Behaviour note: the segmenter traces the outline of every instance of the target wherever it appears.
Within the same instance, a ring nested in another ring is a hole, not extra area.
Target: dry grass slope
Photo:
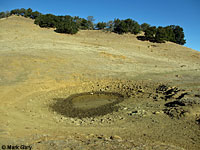
[[[200,149],[200,134],[198,120],[200,113],[199,109],[200,103],[199,97],[200,93],[200,52],[169,42],[162,44],[138,41],[136,36],[129,34],[121,35],[99,31],[80,31],[75,35],[69,35],[56,33],[53,29],[41,28],[35,25],[33,20],[16,16],[12,16],[5,19],[0,19],[0,119],[1,123],[0,130],[0,145],[7,144],[27,144],[33,146],[33,149],[127,149],[144,149],[161,150],[165,149],[176,150],[196,150]],[[62,100],[73,94],[92,91],[104,91],[121,93],[128,96],[123,102],[119,104],[120,110],[107,115],[90,118],[81,119],[66,117],[52,111],[49,106],[57,100]],[[157,93],[156,90],[161,83],[165,85],[171,85],[162,93]],[[185,106],[167,107],[166,103],[179,104],[184,103]],[[171,97],[165,101],[162,97],[166,98],[167,96]],[[178,103],[175,101],[182,101]]]

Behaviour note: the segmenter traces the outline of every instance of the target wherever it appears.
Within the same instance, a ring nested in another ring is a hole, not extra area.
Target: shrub
[[[35,12],[32,12],[31,17],[33,19],[35,19],[41,15],[42,14],[37,11],[33,11]]]
[[[96,28],[100,30],[101,30],[106,28],[106,23],[104,22],[101,22],[97,23]]]
[[[11,10],[10,14],[13,15],[19,15],[20,14],[20,10],[18,9],[13,9],[15,10]]]
[[[131,19],[128,19],[124,20],[124,21],[127,27],[128,31],[129,32],[133,34],[138,34],[140,30],[140,25],[135,21]]]
[[[143,39],[148,40],[154,42],[163,43],[165,41],[169,41],[174,42],[178,44],[183,45],[186,43],[186,39],[185,41],[184,36],[183,28],[179,27],[181,26],[169,25],[171,26],[161,27],[156,28],[154,25],[154,27],[150,27],[145,30],[145,38],[141,38],[141,37],[137,39]]]
[[[25,15],[26,11],[26,9],[22,8],[18,10],[17,9],[17,14],[23,16]]]
[[[146,29],[150,27],[150,25],[146,23],[143,23],[143,25],[142,23],[140,27],[143,32],[145,32]]]
[[[184,35],[183,28],[180,27],[180,26],[176,26],[172,28],[175,28],[173,30],[175,37],[175,43],[182,45],[184,45],[186,42],[185,38],[184,40]]]
[[[151,41],[155,41],[155,36],[157,28],[154,26],[150,27],[145,30],[145,39]]]
[[[119,24],[115,25],[114,30],[114,32],[120,34],[127,33],[128,31],[128,29],[125,22],[124,21],[120,21]]]
[[[73,20],[76,24],[78,28],[78,29],[87,30],[91,29],[91,22],[83,18],[81,18],[77,16],[73,17],[69,16],[68,17]],[[62,21],[63,21],[63,19],[59,20]]]
[[[57,16],[51,14],[47,14],[45,15],[41,15],[36,18],[34,23],[40,26],[41,27],[53,28],[56,27],[56,23],[57,24],[59,20],[58,20]]]
[[[126,33],[131,32],[129,33],[135,34],[139,33],[140,29],[140,25],[135,21],[131,19],[122,20],[116,19],[114,22],[114,32],[120,34]]]
[[[25,12],[24,16],[26,17],[30,17],[31,19],[32,13],[32,9],[30,8],[28,8]]]
[[[106,25],[107,29],[107,30],[112,32],[114,29],[114,22],[112,21],[108,21]]]
[[[0,18],[5,18],[6,17],[5,12],[0,12]]]
[[[89,30],[93,30],[94,28],[94,23],[93,23],[95,20],[93,16],[88,16],[87,18],[88,24],[88,28]]]
[[[160,43],[164,43],[165,41],[166,39],[167,41],[167,35],[165,30],[166,29],[162,27],[158,27],[156,31],[155,38],[155,42]]]
[[[74,34],[78,32],[78,27],[76,23],[72,20],[66,20],[62,22],[59,22],[56,26],[56,30],[55,31],[59,33],[61,33]]]
[[[86,30],[89,29],[89,24],[87,20],[86,19],[82,19],[81,23],[80,24],[80,29]]]
[[[164,27],[166,35],[166,38],[164,38],[168,41],[175,42],[175,35],[173,31],[173,28],[169,26],[165,26],[167,27]]]

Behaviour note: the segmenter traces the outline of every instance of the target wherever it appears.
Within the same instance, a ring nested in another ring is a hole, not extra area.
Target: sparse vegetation
[[[163,43],[166,41],[170,41],[178,44],[183,45],[186,43],[186,39],[185,41],[184,36],[183,28],[177,25],[172,25],[164,27],[159,26],[158,28],[155,26],[150,26],[149,24],[145,23],[144,23],[140,25],[135,21],[131,19],[130,18],[125,20],[115,19],[114,21],[104,22],[98,22],[95,27],[94,22],[95,20],[93,16],[88,16],[87,19],[81,18],[77,16],[73,17],[69,16],[70,15],[62,16],[56,16],[52,14],[43,14],[37,11],[32,11],[31,7],[27,9],[22,8],[20,9],[16,9],[9,11],[4,12],[0,12],[0,18],[3,18],[8,17],[11,15],[15,15],[27,17],[33,19],[35,19],[34,23],[44,28],[56,28],[56,32],[62,33],[73,34],[77,33],[79,29],[84,30],[92,30],[96,29],[101,30],[106,29],[107,31],[114,32],[118,34],[130,33],[135,35],[143,31],[145,35],[136,37],[140,40],[147,40],[151,42]]]
[[[10,12],[8,11],[4,12],[0,12],[0,20],[2,18],[9,17],[10,16]]]
[[[106,25],[106,29],[111,32],[113,32],[114,28],[114,21],[110,20],[112,21],[108,21]]]
[[[89,16],[87,17],[88,25],[89,30],[93,30],[94,28],[94,23],[93,23],[95,20],[93,16]]]
[[[5,12],[0,12],[0,18],[5,18]]]

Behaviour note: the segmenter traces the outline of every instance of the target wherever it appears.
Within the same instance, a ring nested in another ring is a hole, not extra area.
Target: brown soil
[[[5,145],[30,145],[34,149],[48,150],[61,149],[121,149],[144,150],[200,150],[200,93],[200,52],[169,42],[161,44],[139,41],[136,36],[131,34],[121,35],[99,31],[80,31],[75,35],[68,35],[56,33],[53,29],[44,29],[37,26],[33,23],[33,20],[21,17],[13,16],[0,20],[0,119],[1,123],[0,128],[0,146]],[[117,102],[111,99],[111,103],[103,99],[101,104],[97,99],[96,103],[83,100],[68,101],[71,97],[83,94],[85,93],[93,93],[94,97],[97,93],[117,93],[123,97],[123,101]],[[61,112],[68,112],[65,108],[69,107],[71,103],[70,117]],[[83,110],[89,112],[89,115],[79,117],[78,113],[83,114]],[[91,106],[88,109],[84,107],[87,103]],[[97,112],[98,115],[91,115],[90,112]],[[59,109],[51,109],[54,106]],[[80,107],[84,108],[80,113]],[[73,114],[74,107],[76,107]]]

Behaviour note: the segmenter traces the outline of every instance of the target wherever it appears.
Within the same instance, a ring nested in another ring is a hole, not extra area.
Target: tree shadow
[[[136,38],[139,40],[143,41],[147,41],[146,37],[144,36],[137,36]]]

